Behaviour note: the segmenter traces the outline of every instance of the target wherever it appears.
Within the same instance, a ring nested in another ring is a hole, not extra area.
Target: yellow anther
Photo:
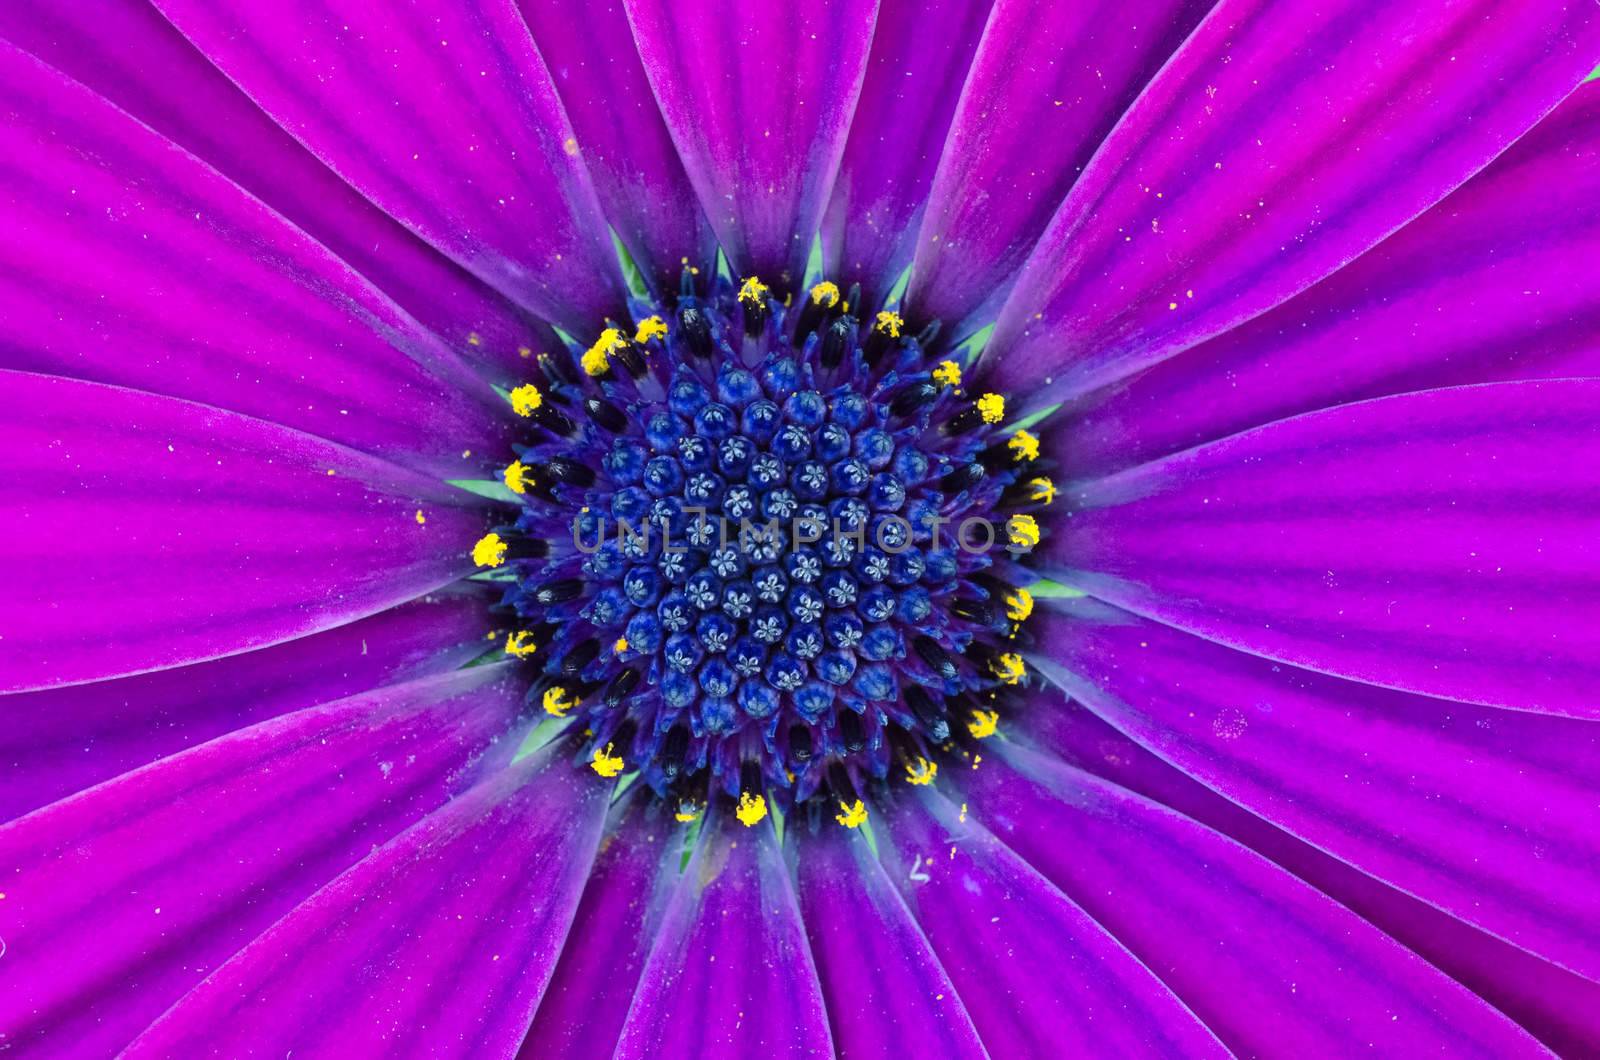
[[[813,286],[810,290],[809,294],[813,304],[831,309],[838,305],[841,295],[839,287],[831,281],[823,281]]]
[[[1028,431],[1019,429],[1012,434],[1007,444],[1013,455],[1013,459],[1018,462],[1035,460],[1039,455],[1039,443],[1037,438]]]
[[[752,827],[767,816],[767,805],[764,795],[742,792],[735,813],[738,820],[747,827]]]
[[[1018,622],[1025,621],[1032,613],[1034,606],[1034,601],[1030,592],[1022,588],[1018,588],[1005,597],[1008,618]]]
[[[915,761],[906,765],[907,779],[913,785],[922,786],[931,784],[937,775],[938,768],[936,763],[919,756]]]
[[[537,646],[532,633],[525,631],[516,631],[508,635],[504,648],[505,653],[516,658],[524,658],[535,653]]]
[[[1038,545],[1040,538],[1040,531],[1036,520],[1030,515],[1015,515],[1008,519],[1006,525],[1009,539],[1012,544],[1021,549],[1030,549]]]
[[[581,359],[582,369],[590,376],[601,376],[609,369],[609,356],[627,345],[627,340],[618,328],[605,328],[593,345],[586,350]]]
[[[530,384],[521,384],[510,392],[510,399],[513,409],[517,415],[524,417],[529,416],[543,404],[542,394],[536,385]]]
[[[939,384],[957,387],[961,384],[962,374],[960,365],[953,360],[945,360],[935,367],[931,374],[934,381]]]
[[[543,709],[548,715],[558,718],[566,717],[569,710],[578,705],[578,700],[570,696],[564,687],[557,685],[548,689],[543,693],[542,702]]]
[[[485,535],[476,542],[472,551],[472,558],[476,566],[494,568],[504,563],[508,545],[497,533],[492,532]]]
[[[675,820],[681,823],[687,823],[692,822],[700,817],[702,810],[700,805],[690,800],[686,800],[680,803],[674,815]]]
[[[839,805],[842,812],[834,817],[838,823],[848,828],[854,829],[858,828],[868,820],[868,814],[863,800],[858,799],[852,804],[840,801]]]
[[[624,636],[618,638],[613,647],[616,654],[620,655],[627,651],[629,647],[629,643],[626,637]]]
[[[1047,506],[1052,504],[1057,491],[1052,481],[1047,477],[1040,476],[1030,479],[1027,484],[1031,490],[1030,496],[1032,500],[1041,501]]]
[[[996,424],[1003,420],[1005,412],[1005,402],[1001,395],[993,393],[986,393],[979,397],[975,403],[984,422],[990,424]]]
[[[599,775],[606,778],[613,778],[619,775],[625,767],[625,762],[620,756],[613,754],[613,744],[607,743],[604,748],[596,748],[593,754],[591,768]]]
[[[426,517],[424,511],[421,509],[417,509],[414,514],[414,519],[419,526],[426,524]]]
[[[1005,653],[997,657],[991,664],[991,670],[998,679],[1008,685],[1015,685],[1021,682],[1026,672],[1024,661],[1021,655],[1016,653]]]
[[[969,732],[975,739],[983,739],[993,735],[997,730],[999,717],[998,712],[973,709],[971,713],[971,718],[967,726]]]
[[[876,316],[874,329],[893,338],[899,338],[905,321],[897,314],[890,311],[880,311]]]
[[[754,276],[750,276],[743,281],[737,296],[739,301],[757,305],[761,304],[768,290],[767,286]]]
[[[525,494],[527,490],[534,482],[530,468],[519,461],[514,461],[505,468],[503,478],[505,485],[513,492],[520,495]]]
[[[634,341],[641,344],[656,338],[666,338],[669,332],[668,326],[661,317],[652,315],[639,323],[636,330]]]

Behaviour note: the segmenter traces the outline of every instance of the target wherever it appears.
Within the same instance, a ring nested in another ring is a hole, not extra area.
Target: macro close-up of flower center
[[[510,623],[503,650],[540,672],[532,697],[556,720],[575,712],[587,723],[586,761],[606,779],[633,767],[680,821],[694,820],[712,797],[727,797],[747,827],[765,818],[770,800],[788,808],[815,803],[853,829],[869,818],[861,790],[891,777],[927,785],[956,733],[988,737],[1026,671],[1016,637],[1034,607],[1024,558],[1041,539],[1036,513],[1054,501],[1055,485],[1037,470],[1038,439],[1023,428],[1004,432],[1005,398],[963,390],[961,363],[928,355],[937,325],[912,336],[896,312],[861,307],[859,285],[846,294],[825,279],[785,306],[760,279],[705,281],[687,268],[673,306],[648,305],[624,328],[612,321],[572,367],[547,354],[508,398],[531,429],[502,475],[505,486],[528,502],[515,519],[474,544],[475,564],[511,576],[501,607]]]
[[[520,1060],[1600,1057],[1600,271],[1600,2],[1585,0],[693,0],[12,0],[0,6],[0,1057],[61,1058],[425,1057]]]

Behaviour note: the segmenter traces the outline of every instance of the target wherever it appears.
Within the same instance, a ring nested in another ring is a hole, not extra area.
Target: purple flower
[[[834,0],[771,6],[646,0],[271,4],[13,1],[0,17],[0,1049],[28,1056],[549,1056],[1594,1055],[1600,1043],[1600,393],[1600,88],[1580,84],[1600,59],[1600,8],[1584,0],[1121,0],[1113,2]]]

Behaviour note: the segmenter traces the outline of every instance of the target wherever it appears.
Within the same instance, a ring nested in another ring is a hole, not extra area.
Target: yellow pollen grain
[[[991,668],[994,674],[999,680],[1008,685],[1016,685],[1022,680],[1026,672],[1024,661],[1021,655],[1016,653],[1004,653],[997,657],[991,664]]]
[[[639,323],[635,333],[634,341],[641,344],[657,338],[666,338],[669,332],[668,326],[660,316],[652,315]]]
[[[563,149],[567,155],[576,157],[579,150],[578,142],[575,138],[569,137],[563,141]]]
[[[840,289],[836,284],[830,281],[823,281],[813,286],[810,290],[809,295],[813,304],[831,309],[837,306],[841,297]]]
[[[877,314],[874,325],[875,330],[894,338],[899,338],[905,321],[897,314],[890,311],[881,311]]]
[[[581,359],[582,369],[590,376],[598,376],[604,374],[609,368],[609,359],[611,354],[626,346],[627,340],[618,328],[605,328],[593,345],[586,350]]]
[[[842,812],[835,816],[836,822],[848,828],[857,829],[868,820],[868,813],[862,800],[858,799],[852,804],[840,801],[839,805]]]
[[[577,705],[578,701],[568,695],[567,690],[562,686],[557,685],[548,689],[543,693],[542,702],[542,708],[548,715],[558,718],[566,717],[568,711]]]
[[[517,352],[522,359],[528,359],[532,358],[533,354],[531,347],[525,346],[519,346]]]
[[[1037,438],[1028,431],[1018,429],[1007,442],[1008,448],[1012,451],[1014,460],[1018,462],[1036,460],[1039,455],[1039,443]]]
[[[937,764],[925,758],[919,757],[913,762],[909,763],[906,767],[907,779],[909,783],[918,786],[930,785],[937,775],[938,769]]]
[[[514,461],[503,471],[503,480],[508,489],[519,495],[525,494],[527,490],[534,482],[528,466],[519,461]]]
[[[1005,597],[1008,618],[1018,622],[1025,621],[1032,613],[1034,606],[1034,600],[1029,590],[1018,588]]]
[[[613,647],[616,654],[620,655],[627,651],[629,647],[629,643],[625,636],[618,638]]]
[[[689,823],[699,818],[702,811],[699,805],[691,801],[686,801],[679,804],[673,818],[680,823]]]
[[[975,739],[984,739],[994,734],[997,730],[999,716],[997,712],[974,709],[971,713],[971,718],[967,726],[969,732]]]
[[[414,516],[416,522],[419,526],[426,524],[426,516],[422,509],[417,509]]]
[[[764,795],[742,792],[735,813],[738,820],[747,827],[752,827],[767,816],[767,805]]]
[[[945,360],[935,367],[931,374],[934,381],[942,385],[946,385],[959,388],[962,378],[961,366],[955,360]]]
[[[1014,515],[1006,523],[1009,540],[1012,544],[1023,549],[1030,549],[1038,545],[1040,538],[1040,531],[1036,520],[1031,515]]]
[[[504,648],[506,654],[516,658],[525,658],[535,653],[537,647],[531,631],[514,631],[507,637]]]
[[[1001,394],[987,393],[979,397],[975,403],[984,422],[990,424],[996,424],[1003,420],[1005,412],[1005,403]]]
[[[968,811],[968,807],[967,803],[963,802],[960,807],[958,820],[961,824],[966,822]]]
[[[472,551],[472,558],[476,566],[493,568],[498,567],[504,563],[508,545],[497,533],[490,532],[476,542]]]
[[[603,748],[596,748],[592,757],[591,767],[596,773],[605,778],[613,778],[619,775],[625,767],[625,762],[620,756],[613,754],[613,744],[609,743]]]
[[[755,276],[749,276],[743,282],[736,297],[742,302],[760,304],[769,288]]]
[[[514,412],[518,415],[524,417],[529,416],[543,404],[542,394],[536,385],[530,384],[521,384],[510,392],[510,399]]]
[[[471,346],[477,347],[481,346],[482,340],[480,335],[474,332],[468,334],[466,342]]]
[[[1040,476],[1030,479],[1027,484],[1031,490],[1031,500],[1041,501],[1047,506],[1052,504],[1057,491],[1052,481],[1047,477]]]

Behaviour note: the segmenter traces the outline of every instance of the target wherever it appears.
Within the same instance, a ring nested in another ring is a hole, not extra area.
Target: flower
[[[122,1],[0,10],[5,263],[0,272],[0,709],[0,1046],[23,1054],[908,1055],[1593,1053],[1600,1045],[1600,832],[1597,827],[1600,444],[1594,249],[1600,9],[1578,1],[1142,0],[1120,5],[836,0],[758,9],[717,2],[266,4]]]

